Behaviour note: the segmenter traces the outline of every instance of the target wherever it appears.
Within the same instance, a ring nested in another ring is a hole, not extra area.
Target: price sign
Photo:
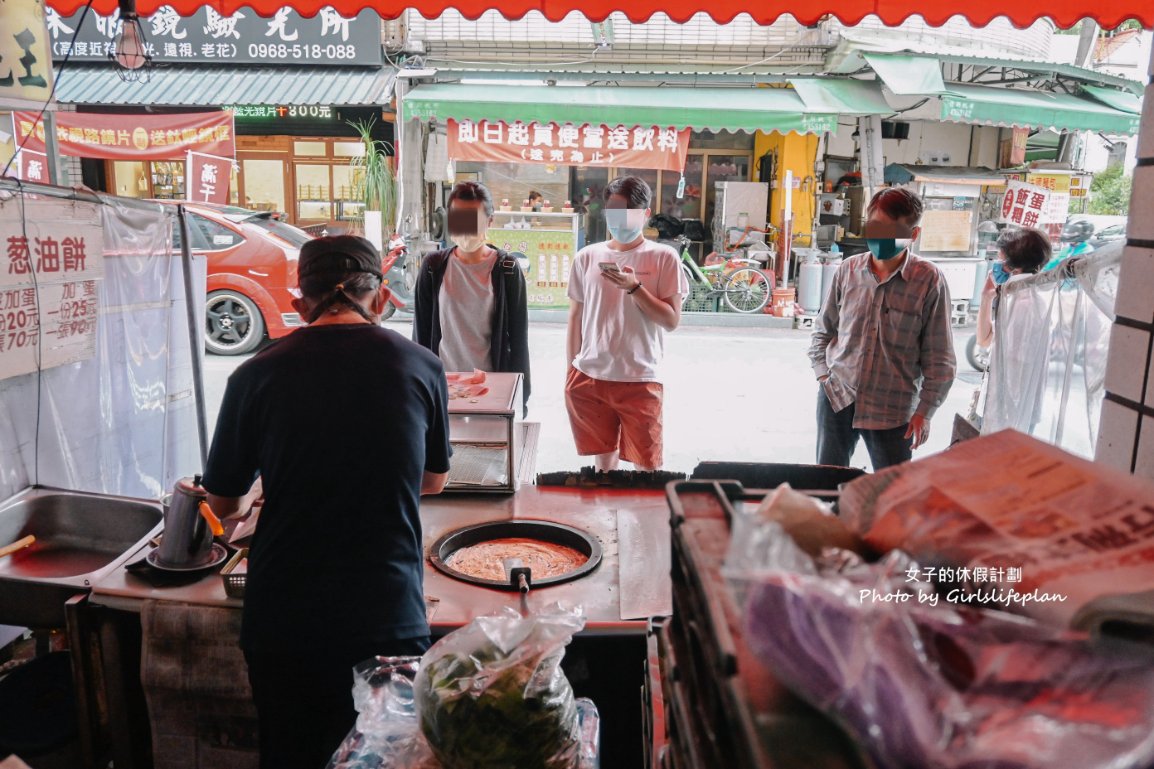
[[[103,233],[95,205],[26,200],[23,206],[7,206],[0,210],[0,380],[92,357],[95,351],[97,322],[99,313],[99,287],[103,274]]]

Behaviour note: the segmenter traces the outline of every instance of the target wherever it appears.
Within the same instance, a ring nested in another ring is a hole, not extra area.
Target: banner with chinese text
[[[183,160],[190,150],[221,156],[235,157],[233,117],[229,111],[212,112],[157,115],[141,114],[137,115],[61,112],[56,115],[56,132],[61,154],[69,156],[119,160]],[[37,113],[15,112],[13,118],[17,145],[40,152],[45,152],[43,123],[36,123]]]
[[[1047,206],[1050,194],[1047,189],[1021,181],[1008,181],[998,222],[1012,224],[1027,228],[1041,227],[1046,223],[1043,216]]]
[[[641,168],[657,169],[680,172],[684,169],[691,130],[638,126],[631,128],[621,125],[615,127],[548,123],[506,123],[499,121],[459,121],[448,119],[449,159],[471,161]]]
[[[45,21],[45,8],[41,0],[4,0],[0,5],[0,108],[39,108],[49,101],[53,79],[49,41]]]
[[[14,178],[29,182],[48,184],[53,183],[51,172],[51,166],[45,153],[25,149],[17,152],[8,175]]]
[[[95,351],[99,284],[104,275],[103,232],[97,208],[94,204],[25,199],[24,206],[7,206],[0,209],[0,313],[0,380],[93,357]]]
[[[528,257],[529,265],[526,274],[527,301],[528,307],[557,309],[569,307],[568,282],[571,263],[576,251],[573,232],[568,230],[502,229],[490,228],[487,233],[489,242],[508,252],[518,252]]]
[[[205,203],[228,204],[232,168],[233,164],[231,159],[189,151],[187,163],[187,199]]]

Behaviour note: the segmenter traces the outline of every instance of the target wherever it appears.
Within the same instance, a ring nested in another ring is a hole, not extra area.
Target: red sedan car
[[[280,221],[269,212],[258,212],[231,206],[184,202],[189,219],[190,246],[193,254],[207,257],[206,350],[219,355],[237,355],[254,351],[266,338],[278,339],[304,323],[291,305],[296,284],[296,270],[300,247],[313,237],[301,229]],[[174,247],[180,248],[180,232],[174,227]],[[157,201],[175,205],[176,201]]]

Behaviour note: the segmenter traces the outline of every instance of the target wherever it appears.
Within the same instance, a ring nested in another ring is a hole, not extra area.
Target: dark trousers
[[[881,430],[859,429],[853,427],[854,403],[838,412],[834,411],[823,388],[819,387],[817,410],[818,437],[817,446],[817,463],[825,465],[848,467],[860,436],[865,443],[875,472],[891,465],[908,461],[912,455],[912,438],[905,438],[908,424],[894,428]]]
[[[338,650],[293,651],[268,653],[245,651],[248,673],[259,721],[260,769],[323,769],[354,725],[357,717],[352,698],[353,666],[375,655],[386,656],[422,655],[429,645],[430,638],[422,637]]]

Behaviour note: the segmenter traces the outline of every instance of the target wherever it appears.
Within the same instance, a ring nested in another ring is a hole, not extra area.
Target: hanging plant
[[[350,161],[354,197],[365,204],[365,211],[379,211],[383,222],[391,227],[395,220],[396,190],[396,180],[393,167],[392,148],[389,143],[373,137],[372,133],[376,120],[372,118],[366,121],[350,121],[349,125],[355,129],[363,146],[363,152]]]

